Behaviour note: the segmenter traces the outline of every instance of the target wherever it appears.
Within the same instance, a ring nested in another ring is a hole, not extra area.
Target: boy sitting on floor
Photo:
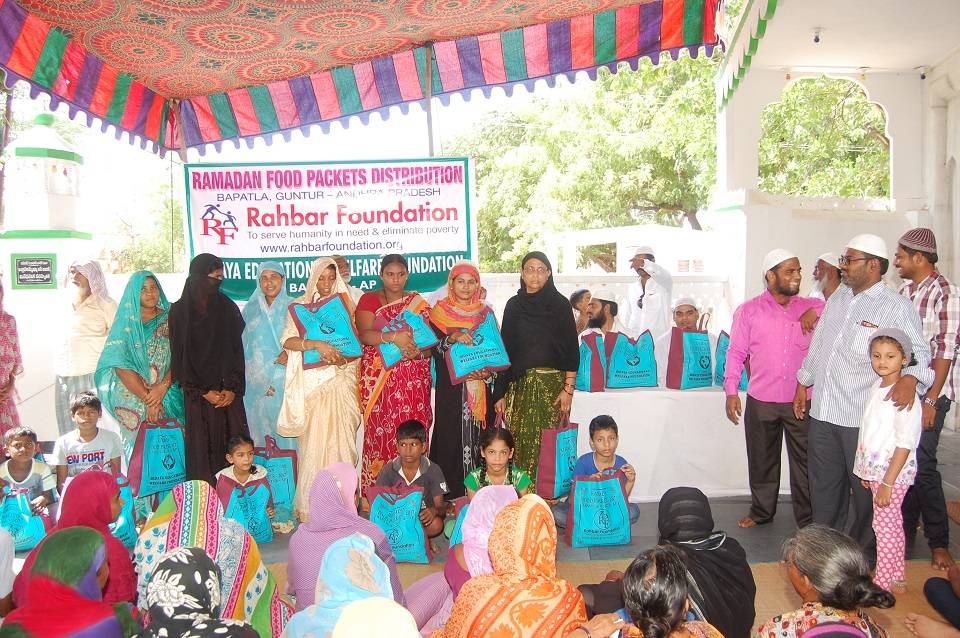
[[[592,451],[579,457],[573,471],[573,478],[586,476],[595,477],[606,474],[611,474],[620,469],[626,478],[624,490],[628,498],[637,477],[634,468],[622,457],[616,454],[618,443],[618,427],[614,419],[608,415],[597,415],[589,424],[590,447]],[[557,527],[565,528],[569,504],[567,498],[551,506]],[[630,523],[635,523],[639,518],[639,507],[628,500],[627,505]]]
[[[83,391],[74,396],[71,402],[71,418],[77,426],[76,430],[66,433],[57,439],[52,455],[57,475],[57,489],[62,494],[65,480],[93,467],[117,475],[120,471],[122,444],[118,434],[98,427],[102,412],[101,402],[95,394],[89,391]]]
[[[442,532],[447,508],[443,497],[448,491],[441,468],[429,460],[424,454],[426,447],[427,434],[425,426],[417,420],[408,420],[399,425],[396,433],[398,456],[384,465],[377,478],[376,486],[393,487],[398,484],[423,488],[423,503],[419,517],[428,537],[434,537]]]
[[[31,429],[23,426],[13,428],[6,433],[5,440],[7,454],[10,458],[0,466],[0,481],[5,482],[12,490],[27,490],[27,499],[30,503],[31,510],[36,514],[53,503],[52,491],[56,484],[56,477],[50,467],[44,462],[34,458],[37,450],[37,434]]]

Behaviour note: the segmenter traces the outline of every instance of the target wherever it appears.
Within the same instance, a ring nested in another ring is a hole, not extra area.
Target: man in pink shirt
[[[799,528],[812,521],[807,465],[807,422],[796,418],[792,404],[796,388],[796,376],[809,347],[815,322],[824,305],[822,300],[798,296],[801,278],[800,261],[792,252],[777,248],[765,256],[762,267],[767,290],[740,305],[734,313],[724,376],[727,416],[736,425],[743,412],[752,505],[748,516],[739,521],[739,527],[747,528],[771,522],[776,512],[779,491],[781,449],[784,431],[786,435],[793,512]],[[750,372],[745,410],[742,411],[738,388],[745,360],[749,357]]]

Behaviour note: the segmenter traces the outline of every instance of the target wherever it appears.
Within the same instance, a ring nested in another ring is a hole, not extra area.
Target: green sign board
[[[12,289],[57,289],[56,274],[56,254],[52,253],[33,254],[15,253],[11,255]]]

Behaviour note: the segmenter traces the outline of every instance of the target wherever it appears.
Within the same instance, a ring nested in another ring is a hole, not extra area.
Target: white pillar
[[[764,107],[778,100],[787,81],[783,72],[755,68],[749,71],[717,119],[717,193],[721,194],[742,189],[751,189],[756,187],[758,180],[758,146],[762,131],[760,116]]]

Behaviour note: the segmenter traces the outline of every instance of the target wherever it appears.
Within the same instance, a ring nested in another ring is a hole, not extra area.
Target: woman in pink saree
[[[357,304],[356,321],[363,349],[360,367],[359,395],[364,426],[363,460],[361,483],[363,490],[374,484],[382,466],[397,455],[395,434],[397,426],[404,421],[415,419],[423,423],[429,431],[432,421],[430,351],[417,349],[408,330],[381,332],[387,324],[408,309],[429,322],[430,305],[418,294],[404,290],[409,274],[406,259],[397,254],[383,256],[380,271],[382,288],[366,293]],[[397,345],[404,356],[393,368],[385,368],[378,346],[388,342]]]
[[[16,405],[15,377],[23,372],[22,358],[20,348],[15,318],[3,309],[4,289],[0,281],[0,438],[9,430],[19,426],[20,422]]]

